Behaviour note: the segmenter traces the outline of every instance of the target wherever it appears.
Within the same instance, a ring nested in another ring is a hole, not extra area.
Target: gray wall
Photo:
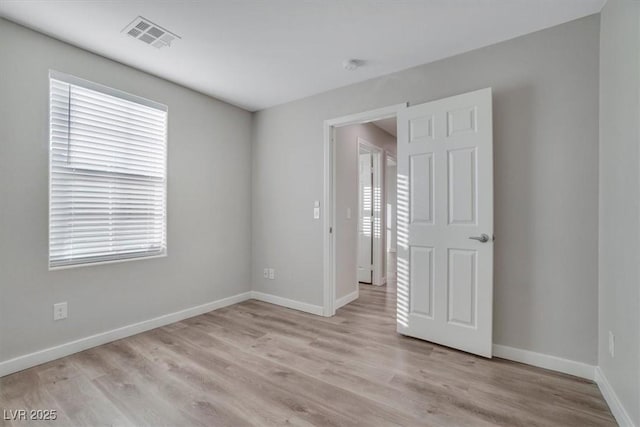
[[[598,94],[599,16],[595,15],[475,51],[258,112],[254,118],[253,140],[252,235],[252,287],[256,290],[312,304],[323,305],[322,222],[312,218],[313,201],[323,199],[323,120],[407,101],[416,104],[490,86],[494,89],[495,231],[497,238],[495,252],[494,338],[496,343],[594,364],[597,359]],[[262,268],[273,265],[279,273],[274,281],[262,279]]]
[[[636,425],[640,425],[640,187],[640,126],[640,3],[632,0],[609,0],[601,15],[600,74],[600,111],[599,194],[600,198],[599,229],[599,365],[605,375]],[[609,330],[615,334],[615,358],[611,358],[608,350]]]
[[[0,361],[94,334],[240,293],[250,289],[249,264],[250,248],[250,137],[251,117],[249,113],[179,86],[84,51],[0,19]],[[168,257],[48,272],[48,72],[50,68],[78,76],[166,104],[169,108],[168,223]],[[68,300],[69,314],[68,320],[52,322],[52,304]]]
[[[394,155],[396,151],[396,138],[371,123],[341,127],[336,130],[336,162],[335,166],[336,178],[336,217],[335,221],[336,241],[336,298],[341,298],[357,290],[358,286],[357,274],[358,236],[357,226],[358,222],[358,136],[363,139]],[[346,214],[347,207],[351,209],[351,219],[347,219]]]

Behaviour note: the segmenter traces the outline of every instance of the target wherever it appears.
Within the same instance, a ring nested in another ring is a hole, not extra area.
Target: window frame
[[[169,132],[169,110],[167,105],[136,95],[117,89],[68,74],[50,69],[48,73],[47,88],[47,136],[48,190],[47,240],[47,262],[49,271],[63,270],[84,267],[163,258],[168,257],[168,224],[169,220],[168,203],[168,192],[169,170],[168,166],[169,148],[168,140]],[[163,193],[164,191],[164,247],[161,253],[149,255],[127,256],[117,259],[110,259],[87,262],[79,262],[62,265],[52,265],[50,248],[51,242],[51,222],[53,194],[52,188],[53,182],[52,139],[51,131],[52,127],[51,118],[51,80],[57,80],[68,84],[77,86],[121,99],[165,112],[166,116],[164,142],[165,148]]]

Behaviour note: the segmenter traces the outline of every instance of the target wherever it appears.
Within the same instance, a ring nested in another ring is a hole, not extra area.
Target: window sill
[[[163,258],[168,256],[166,250],[162,254],[138,257],[101,261],[60,266],[49,266],[48,270],[51,271],[65,270],[69,269],[86,267],[127,262],[136,261],[141,261],[150,259]]]

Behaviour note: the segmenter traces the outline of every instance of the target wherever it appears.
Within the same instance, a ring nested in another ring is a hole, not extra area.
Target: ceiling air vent
[[[139,16],[123,29],[122,32],[143,42],[159,49],[165,46],[170,46],[172,41],[181,37],[150,21],[143,17]]]

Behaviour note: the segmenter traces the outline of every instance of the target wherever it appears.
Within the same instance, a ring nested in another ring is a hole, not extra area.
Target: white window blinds
[[[50,268],[161,255],[166,254],[166,198],[167,110],[165,106],[112,89],[57,72],[50,72],[50,199],[49,222],[49,262]]]

